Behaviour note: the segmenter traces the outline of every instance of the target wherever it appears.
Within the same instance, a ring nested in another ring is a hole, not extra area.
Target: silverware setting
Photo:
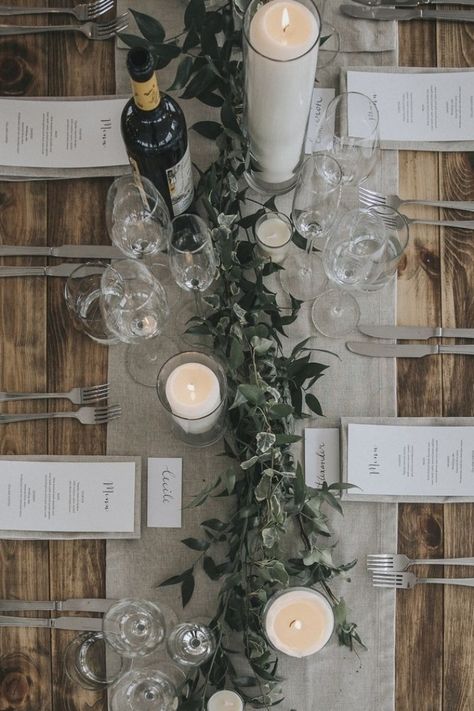
[[[377,587],[403,589],[411,589],[418,584],[433,584],[452,585],[474,587],[474,578],[418,578],[414,573],[408,572],[381,572],[373,574],[373,586]]]
[[[38,601],[7,599],[0,600],[0,612],[19,611],[54,611],[58,612],[71,611],[94,612],[103,613],[107,611],[111,605],[118,601],[114,599],[86,598],[74,598],[73,599],[46,601]],[[4,618],[0,617],[0,620]]]
[[[474,212],[474,201],[436,201],[420,199],[402,199],[397,195],[384,195],[380,193],[361,186],[359,186],[359,202],[363,205],[368,207],[387,206],[397,210],[401,206],[411,204],[417,204],[436,207],[468,211]]]
[[[63,14],[72,15],[79,21],[84,21],[93,20],[105,14],[114,8],[114,0],[97,0],[93,2],[79,4],[72,8],[24,7],[0,6],[0,16],[16,16],[31,15],[48,14],[52,15]]]
[[[32,393],[24,392],[0,392],[0,402],[4,402],[26,400],[66,399],[77,405],[84,405],[96,401],[107,399],[109,394],[109,383],[100,385],[81,388],[72,388],[69,392],[59,393],[42,393],[36,392]]]
[[[439,559],[411,559],[402,554],[369,554],[367,557],[367,569],[372,572],[379,573],[398,572],[402,572],[412,565],[453,565],[474,566],[474,557],[463,558]],[[0,610],[2,609],[0,602]]]
[[[22,246],[10,245],[0,245],[0,257],[9,256],[42,256],[64,258],[107,259],[124,259],[123,253],[115,247],[110,245],[63,245],[55,247],[45,246],[32,246],[26,245]]]
[[[84,425],[90,425],[105,424],[121,417],[121,408],[118,404],[109,406],[87,407],[82,407],[76,411],[14,414],[0,414],[0,424],[7,424],[28,421],[51,419],[60,419],[71,418],[76,419]]]
[[[474,345],[450,345],[408,344],[389,344],[365,342],[350,341],[345,343],[349,351],[360,355],[372,357],[389,357],[412,358],[421,358],[430,355],[439,355],[443,354],[460,355],[474,355]]]
[[[474,22],[474,13],[468,11],[456,10],[445,10],[431,9],[427,8],[427,4],[423,2],[423,5],[419,5],[399,8],[395,7],[377,6],[369,6],[342,4],[339,9],[344,15],[359,19],[382,21],[396,20],[400,21],[421,20],[430,20],[428,21],[440,20],[464,22]]]
[[[101,41],[115,37],[116,34],[124,30],[128,27],[128,13],[125,13],[120,16],[112,20],[105,22],[95,22],[89,21],[82,24],[57,25],[41,26],[0,25],[0,36],[61,32],[79,32],[86,36],[88,39]]]
[[[466,328],[423,327],[415,326],[380,325],[358,324],[358,330],[365,335],[376,338],[411,340],[426,340],[430,338],[457,338],[474,339],[474,329]]]

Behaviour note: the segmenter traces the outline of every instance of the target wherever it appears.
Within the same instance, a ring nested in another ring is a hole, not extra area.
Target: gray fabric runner
[[[365,556],[370,552],[395,550],[397,539],[397,506],[388,504],[346,503],[344,518],[334,518],[332,522],[338,545],[336,552],[338,561],[360,560],[348,580],[339,580],[334,588],[343,595],[369,649],[358,656],[337,645],[335,640],[320,654],[305,660],[281,659],[281,671],[287,678],[283,686],[286,699],[279,707],[284,711],[346,711],[355,707],[367,711],[394,711],[395,595],[391,590],[377,591],[371,587],[365,568]],[[114,597],[137,596],[157,598],[172,606],[182,619],[214,612],[217,588],[198,571],[194,597],[184,613],[180,609],[178,588],[156,588],[160,581],[185,569],[195,560],[196,555],[179,542],[184,537],[199,535],[199,522],[213,516],[225,518],[222,499],[214,499],[201,508],[183,510],[183,529],[144,529],[141,541],[107,542],[107,594]],[[141,387],[131,380],[125,365],[125,347],[111,347],[109,358],[109,378],[112,396],[127,404],[121,419],[108,425],[107,453],[183,458],[183,505],[208,482],[213,481],[225,464],[217,455],[223,450],[219,444],[202,450],[195,450],[175,439],[170,432],[154,390]],[[392,416],[396,414],[396,373],[392,359],[361,359],[348,352],[344,342],[316,336],[310,321],[310,307],[305,306],[296,323],[289,329],[287,347],[308,336],[314,336],[314,345],[332,351],[335,355],[315,354],[318,360],[331,366],[315,389],[328,419],[305,420],[306,426],[326,426],[337,423],[340,416]],[[359,299],[363,321],[394,323],[396,312],[395,284],[382,291]],[[170,34],[181,29],[180,17],[181,3],[142,0],[133,4],[142,11],[153,11]],[[396,152],[384,151],[369,184],[392,193],[398,186]],[[354,52],[340,53],[337,65],[392,65],[397,62],[395,52],[360,53],[357,45],[351,46]],[[190,131],[192,158],[204,167],[209,161],[211,144]],[[181,101],[189,125],[212,116],[212,111],[199,103]],[[117,93],[128,92],[128,80],[124,69],[126,53],[117,50]],[[176,287],[166,284],[170,301],[176,308],[185,297]],[[336,86],[338,66],[324,72],[323,86]],[[169,67],[158,74],[161,87],[170,86],[175,70]],[[290,211],[291,195],[278,200],[280,209]],[[355,194],[347,193],[345,203],[355,203]],[[338,30],[345,36],[346,26],[341,20]],[[130,4],[119,0],[119,11]],[[394,33],[392,24],[387,22],[387,31]]]

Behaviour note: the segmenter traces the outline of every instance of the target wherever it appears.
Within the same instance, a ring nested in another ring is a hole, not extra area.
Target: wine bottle
[[[167,204],[171,217],[178,215],[186,211],[192,202],[194,194],[191,159],[189,150],[187,129],[184,114],[175,100],[159,90],[154,68],[153,55],[145,48],[137,47],[128,51],[127,66],[131,79],[133,96],[126,105],[122,113],[121,125],[122,135],[133,172],[138,180],[141,176],[149,179],[161,193]]]

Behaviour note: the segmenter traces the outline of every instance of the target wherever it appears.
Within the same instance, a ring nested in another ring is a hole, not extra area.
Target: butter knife
[[[426,9],[426,5],[408,8],[380,7],[374,7],[344,4],[340,6],[341,13],[354,18],[383,21],[395,20],[404,21],[420,19],[429,20],[442,20],[464,22],[474,22],[474,13],[467,11]]]
[[[440,345],[418,344],[388,344],[350,341],[346,343],[346,347],[352,352],[362,355],[372,357],[389,357],[412,358],[421,358],[430,355],[449,354],[470,355],[474,355],[474,345]]]
[[[55,266],[29,266],[25,267],[9,266],[0,267],[0,278],[11,277],[34,276],[68,277],[79,265],[76,263],[63,263]],[[90,274],[93,275],[96,271],[96,267],[92,266],[90,268]]]
[[[82,631],[102,631],[103,626],[103,622],[102,618],[83,617],[76,617],[72,616],[68,617],[48,618],[33,618],[6,616],[0,615],[0,627],[24,627],[71,630]]]
[[[24,600],[6,599],[0,600],[0,612],[21,611],[70,611],[93,612],[106,612],[109,607],[117,601],[113,599],[76,598],[78,599],[73,599],[46,601]]]
[[[123,259],[124,255],[117,248],[110,245],[64,245],[56,247],[40,246],[30,246],[0,245],[0,257],[5,256],[41,256],[67,258],[106,259]]]
[[[443,337],[452,338],[461,338],[474,339],[474,329],[464,328],[423,327],[413,326],[376,325],[358,324],[359,331],[371,337],[393,339],[416,340],[426,340],[430,338],[439,338]]]

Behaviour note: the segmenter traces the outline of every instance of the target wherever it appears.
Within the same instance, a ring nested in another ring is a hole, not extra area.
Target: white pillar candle
[[[328,641],[332,634],[334,626],[334,617],[332,609],[326,598],[311,588],[301,589],[295,588],[283,593],[270,600],[265,616],[265,629],[268,640],[274,647],[287,655],[300,658],[311,655],[321,650]]]
[[[214,425],[220,415],[219,411],[216,411],[221,401],[221,396],[218,378],[210,368],[200,363],[189,362],[180,365],[171,372],[166,383],[165,390],[168,403],[177,423],[188,433],[199,434],[206,432]]]
[[[283,183],[292,179],[301,158],[315,77],[318,51],[319,23],[314,14],[301,3],[294,0],[273,0],[258,9],[250,22],[248,51],[246,67],[247,77],[247,125],[252,156],[261,169],[256,176],[267,183]]]
[[[207,711],[243,711],[244,707],[242,698],[235,692],[228,690],[221,690],[212,695],[209,700],[207,706]]]
[[[260,253],[265,257],[269,258],[276,263],[280,263],[284,261],[291,242],[291,226],[288,220],[284,220],[276,214],[270,214],[265,219],[257,223],[255,232]]]

